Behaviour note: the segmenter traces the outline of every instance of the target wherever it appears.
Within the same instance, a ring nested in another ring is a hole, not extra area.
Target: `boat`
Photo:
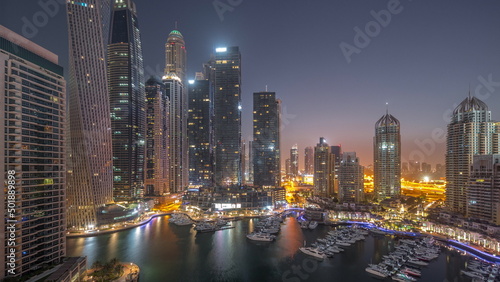
[[[411,259],[407,261],[409,262],[408,263],[419,266],[427,266],[428,264],[429,263],[419,260],[415,259]]]
[[[206,222],[201,222],[195,226],[195,230],[199,232],[211,232],[219,230],[219,229],[216,225]]]
[[[258,232],[254,232],[247,235],[247,238],[254,241],[259,241],[270,242],[274,240],[276,236],[265,233]]]
[[[318,222],[316,221],[311,221],[308,226],[308,228],[312,230],[316,228],[318,226]]]
[[[412,276],[419,277],[421,276],[421,271],[418,270],[413,268],[406,267],[402,269],[401,272],[412,275]]]
[[[346,247],[351,245],[352,244],[342,241],[336,241],[336,244],[342,246],[346,246]]]
[[[309,247],[300,247],[299,250],[305,254],[306,254],[315,258],[321,260],[325,259],[326,255],[322,252],[321,253],[318,249]]]
[[[309,227],[309,225],[307,221],[301,221],[300,223],[300,227],[303,229],[308,229]]]
[[[376,265],[371,265],[365,269],[365,271],[378,277],[385,278],[386,278],[389,276],[389,272],[386,270]]]
[[[484,279],[484,276],[478,273],[471,271],[469,271],[461,270],[461,274],[462,274],[469,277],[473,279]]]
[[[404,273],[399,272],[394,275],[393,280],[400,281],[414,281],[418,280]]]

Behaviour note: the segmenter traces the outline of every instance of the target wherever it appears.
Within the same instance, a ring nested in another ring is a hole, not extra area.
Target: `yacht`
[[[261,241],[270,242],[274,240],[276,236],[265,233],[255,232],[250,234],[249,235],[248,233],[247,238],[254,241]]]
[[[382,278],[385,278],[389,276],[389,272],[386,270],[376,265],[371,265],[364,270],[367,271],[369,273]]]
[[[394,275],[393,279],[397,281],[414,281],[418,280],[404,273],[399,272],[395,275]]]
[[[427,266],[428,264],[429,263],[416,259],[412,259],[408,260],[408,263],[419,266]]]
[[[478,273],[470,271],[461,270],[461,274],[462,274],[469,277],[473,279],[482,279],[480,280],[484,279],[484,276]]]
[[[308,226],[308,228],[312,230],[316,228],[318,226],[318,222],[316,221],[311,221]]]
[[[421,271],[418,270],[413,268],[406,267],[402,269],[401,272],[412,275],[412,276],[419,277],[421,276]]]
[[[318,249],[309,247],[302,247],[298,249],[305,254],[306,254],[313,257],[321,260],[325,259],[326,255],[322,252],[321,253]]]

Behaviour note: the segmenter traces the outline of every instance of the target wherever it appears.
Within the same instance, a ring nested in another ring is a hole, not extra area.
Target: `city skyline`
[[[164,47],[167,35],[173,29],[176,21],[189,46],[188,78],[192,78],[215,47],[239,45],[244,57],[253,59],[243,61],[244,76],[242,90],[243,139],[249,140],[251,135],[251,93],[263,90],[267,84],[270,91],[276,91],[283,102],[283,148],[289,148],[297,142],[301,157],[306,146],[313,146],[319,136],[324,136],[330,144],[342,144],[345,151],[357,151],[363,166],[371,163],[370,121],[376,119],[386,103],[402,123],[402,162],[423,157],[419,162],[444,163],[445,140],[431,138],[438,132],[446,131],[447,117],[453,109],[467,94],[470,85],[473,93],[479,87],[479,94],[488,97],[485,101],[492,109],[499,104],[498,89],[500,57],[493,51],[500,46],[499,39],[491,36],[494,26],[498,26],[500,20],[492,15],[500,10],[498,2],[482,6],[466,1],[441,3],[429,10],[423,3],[402,1],[400,12],[391,16],[391,22],[381,30],[359,54],[353,54],[349,64],[338,45],[344,42],[352,45],[356,26],[362,29],[374,19],[371,11],[377,12],[387,9],[386,3],[367,3],[361,6],[349,3],[318,3],[299,16],[306,24],[296,23],[286,18],[287,12],[292,13],[300,3],[267,3],[264,7],[258,2],[245,2],[220,16],[210,2],[193,6],[194,1],[166,4],[138,3],[138,14],[149,14],[141,22],[145,58],[146,78],[153,72],[163,73]],[[25,27],[23,33],[42,46],[60,55],[62,64],[67,70],[66,31],[64,5],[58,5],[58,12],[48,16],[47,24],[34,27],[37,32]],[[5,26],[21,34],[26,21],[33,24],[33,14],[44,9],[37,5],[20,8],[13,0],[4,4],[9,14],[2,14]],[[323,34],[315,37],[317,53],[296,57],[298,34]],[[301,68],[309,72],[312,83],[299,84],[304,72],[293,67],[289,61],[301,64]],[[252,27],[242,24],[256,13],[262,15],[263,21]],[[172,6],[164,20],[154,16],[163,4]],[[303,92],[315,97],[323,103],[303,103]],[[194,14],[207,24],[201,27],[188,18]],[[350,119],[344,118],[354,111],[363,112]],[[280,21],[282,25],[272,26],[269,21]],[[424,107],[427,114],[422,116],[419,112]],[[404,43],[400,38],[406,37],[412,39]],[[498,113],[494,114],[492,120],[498,120]],[[372,67],[383,64],[383,69]],[[350,128],[362,129],[353,132]],[[358,100],[364,101],[361,107]],[[317,126],[308,126],[316,122]]]

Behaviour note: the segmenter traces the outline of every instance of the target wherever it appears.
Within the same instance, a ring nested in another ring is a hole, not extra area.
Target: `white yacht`
[[[382,278],[385,278],[389,276],[389,272],[386,270],[376,265],[369,265],[365,270],[369,273]]]
[[[315,258],[322,260],[326,258],[326,256],[322,251],[321,253],[318,249],[309,247],[302,247],[298,249],[305,254],[306,254]]]
[[[254,233],[249,234],[248,233],[247,238],[254,241],[261,241],[270,242],[274,240],[276,236],[265,233],[258,232],[254,232]]]
[[[318,222],[316,221],[311,221],[308,226],[308,228],[312,230],[316,228],[318,226]]]

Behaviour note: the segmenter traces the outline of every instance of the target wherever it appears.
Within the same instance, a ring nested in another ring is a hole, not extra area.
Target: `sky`
[[[500,120],[500,1],[430,0],[335,0],[167,0],[136,0],[143,45],[144,63],[147,75],[162,74],[165,62],[164,46],[168,35],[175,27],[175,21],[185,38],[188,55],[188,76],[192,79],[216,47],[239,46],[242,54],[243,140],[252,140],[252,94],[266,89],[274,91],[281,100],[283,113],[281,138],[282,160],[289,158],[289,149],[297,143],[300,153],[299,166],[303,168],[305,146],[315,146],[323,136],[330,145],[341,145],[344,151],[356,151],[363,166],[373,163],[373,147],[374,123],[388,110],[401,122],[402,161],[414,160],[435,164],[444,162],[446,124],[453,108],[468,96],[469,91],[480,98],[489,106],[494,120]],[[34,42],[59,55],[61,65],[67,70],[68,51],[65,0],[0,0],[0,24],[27,37]]]

